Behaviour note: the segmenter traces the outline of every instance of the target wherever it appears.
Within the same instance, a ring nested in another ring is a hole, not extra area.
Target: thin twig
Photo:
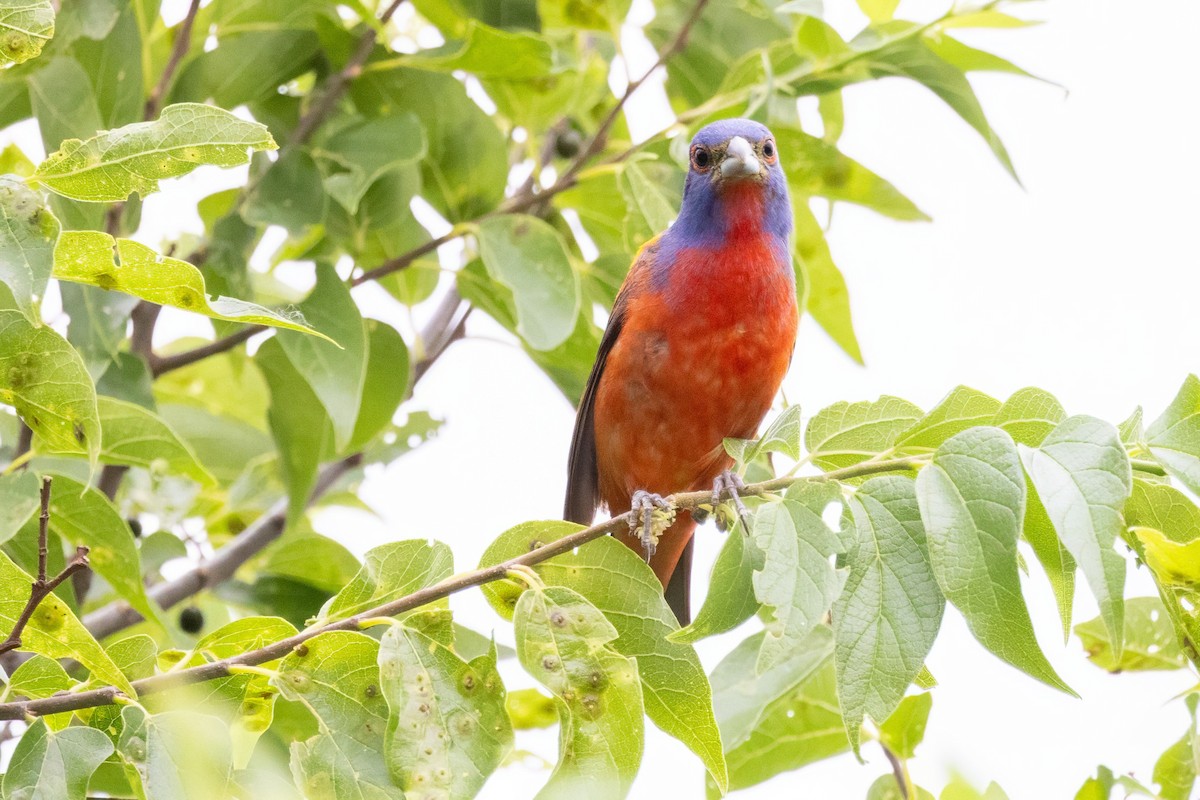
[[[327,632],[358,629],[362,621],[379,617],[393,617],[472,587],[506,578],[513,567],[536,565],[607,535],[627,530],[633,514],[627,512],[495,565],[459,574],[349,618],[309,628],[296,635],[255,650],[199,666],[158,675],[132,682],[139,696],[229,676],[231,667],[262,664],[281,658],[310,639]],[[30,715],[42,715],[112,704],[121,693],[116,687],[108,687],[40,699],[0,704],[0,720],[25,718]],[[881,473],[914,469],[925,462],[923,458],[909,457],[860,464],[815,476],[781,478],[746,486],[738,492],[744,497],[768,494],[800,481],[834,481]],[[668,499],[677,509],[690,509],[713,501],[711,490],[674,494]]]
[[[42,601],[64,581],[79,570],[87,566],[87,558],[88,548],[83,546],[78,547],[75,555],[62,571],[47,581],[49,507],[51,492],[51,477],[45,476],[42,480],[40,496],[41,506],[38,531],[38,573],[31,586],[30,596],[7,637],[0,645],[0,655],[21,647],[23,632]]]
[[[144,119],[151,120],[157,117],[163,100],[170,86],[171,82],[181,63],[190,48],[192,28],[200,6],[200,0],[191,0],[187,13],[177,28],[174,44],[167,63],[158,81],[148,96],[144,110]]]
[[[289,140],[290,145],[299,145],[305,143],[332,111],[352,81],[360,75],[375,46],[377,39],[376,29],[368,25],[360,37],[353,53],[341,70],[330,76],[316,102],[300,119]],[[379,18],[380,24],[386,24],[395,13],[404,0],[394,0]]]
[[[911,779],[908,774],[905,765],[887,745],[880,741],[880,745],[891,766],[901,794],[902,800],[908,800],[911,796]]]

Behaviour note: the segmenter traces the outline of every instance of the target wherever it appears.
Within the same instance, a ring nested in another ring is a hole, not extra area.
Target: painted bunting
[[[579,408],[571,447],[564,517],[587,525],[602,504],[614,515],[636,508],[640,524],[618,538],[646,554],[681,625],[690,621],[689,590],[695,519],[683,510],[660,536],[655,534],[655,514],[670,514],[664,494],[714,488],[714,507],[724,491],[734,498],[741,484],[721,443],[725,437],[752,438],[769,409],[790,363],[799,319],[789,242],[793,216],[775,139],[764,125],[743,118],[712,122],[696,134],[689,149],[690,162],[680,214],[670,228],[642,246],[617,297]]]

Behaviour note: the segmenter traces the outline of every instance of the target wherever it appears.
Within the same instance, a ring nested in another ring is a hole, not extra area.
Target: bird
[[[791,255],[792,210],[776,141],[767,126],[749,119],[723,119],[697,131],[689,146],[689,165],[679,214],[667,229],[641,246],[617,296],[578,408],[569,457],[564,519],[587,526],[602,506],[614,517],[634,508],[639,525],[613,535],[646,557],[680,626],[690,622],[690,574],[697,518],[682,510],[659,536],[652,530],[655,510],[664,509],[662,523],[670,519],[667,495],[684,491],[714,490],[714,509],[724,492],[740,505],[736,490],[743,487],[722,444],[725,437],[752,439],[771,406],[791,363],[798,325],[796,287]]]

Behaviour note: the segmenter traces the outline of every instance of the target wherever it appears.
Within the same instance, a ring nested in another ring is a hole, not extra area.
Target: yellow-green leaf
[[[185,175],[204,163],[227,167],[248,163],[248,150],[274,150],[277,146],[264,125],[243,120],[220,108],[196,103],[183,103],[166,107],[157,121],[133,123],[114,130],[102,131],[87,140],[68,139],[38,167],[33,178],[58,194],[77,200],[93,202],[113,202],[125,200],[134,191],[143,197],[158,190],[158,180]]]

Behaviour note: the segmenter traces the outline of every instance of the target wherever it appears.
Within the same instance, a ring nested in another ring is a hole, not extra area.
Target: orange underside
[[[790,362],[798,322],[794,287],[764,237],[741,237],[716,251],[682,250],[664,285],[651,287],[650,269],[629,276],[632,290],[621,335],[611,351],[596,395],[595,420],[597,459],[602,497],[613,515],[629,510],[631,494],[639,489],[662,494],[711,488],[714,479],[732,464],[722,447],[723,437],[752,438],[770,407]],[[696,526],[689,513],[684,512],[661,538],[651,565],[665,586]],[[640,553],[642,547],[635,535],[618,537]]]

